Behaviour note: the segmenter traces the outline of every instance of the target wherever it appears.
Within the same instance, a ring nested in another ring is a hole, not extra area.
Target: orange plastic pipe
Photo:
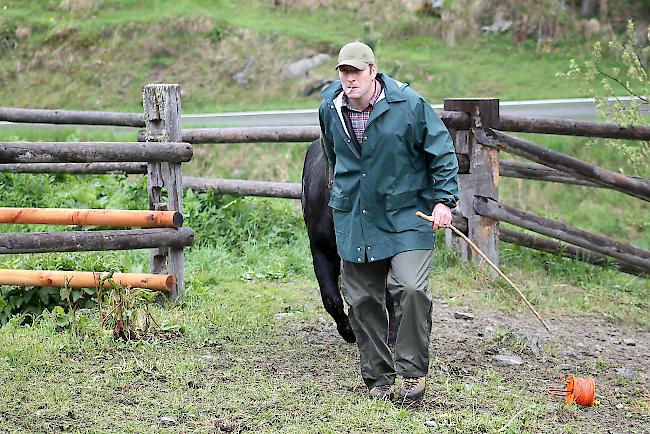
[[[183,217],[178,211],[151,211],[129,210],[81,209],[50,208],[0,208],[0,223],[31,224],[72,225],[126,227],[155,228],[178,228],[182,225]]]
[[[99,286],[100,279],[109,273],[69,271],[29,270],[16,270],[0,269],[0,285],[61,287],[78,288],[95,288]],[[112,279],[124,287],[141,288],[167,292],[172,290],[176,284],[174,275],[162,274],[128,273],[114,273]],[[110,281],[105,281],[103,287],[110,288]]]

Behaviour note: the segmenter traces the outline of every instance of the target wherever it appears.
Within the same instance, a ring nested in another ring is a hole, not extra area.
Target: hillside
[[[515,44],[512,32],[494,36],[481,36],[476,24],[466,32],[458,28],[465,22],[459,17],[447,22],[438,17],[416,13],[412,2],[374,1],[372,5],[327,7],[327,2],[278,2],[293,6],[274,6],[268,1],[193,0],[136,2],[125,0],[65,0],[61,1],[8,1],[0,13],[0,100],[3,106],[131,111],[140,110],[140,95],[143,85],[152,82],[173,82],[182,84],[184,109],[193,112],[312,107],[318,103],[318,95],[304,96],[301,91],[309,83],[335,76],[331,61],[316,67],[309,74],[289,79],[284,76],[285,65],[321,53],[335,56],[340,46],[349,40],[366,38],[375,42],[380,69],[410,83],[434,104],[446,97],[498,97],[505,100],[581,97],[574,82],[554,76],[567,69],[571,58],[582,59],[590,50],[590,43],[578,25],[556,38],[540,42],[531,37]],[[246,81],[238,85],[233,76],[244,70],[248,61],[250,65]]]

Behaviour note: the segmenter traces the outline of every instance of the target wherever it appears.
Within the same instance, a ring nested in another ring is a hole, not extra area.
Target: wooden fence
[[[498,265],[500,240],[598,265],[609,265],[631,274],[650,275],[650,253],[634,247],[499,203],[498,188],[500,176],[601,188],[610,188],[650,202],[650,180],[618,174],[505,133],[518,132],[639,140],[650,140],[650,126],[623,127],[609,123],[509,116],[499,116],[499,99],[446,99],[444,107],[438,114],[452,134],[459,164],[460,202],[454,213],[454,224],[465,233]],[[310,142],[319,136],[319,127],[255,127],[251,128],[232,128],[174,129],[174,140],[189,143]],[[300,199],[301,184],[272,182],[184,177],[182,187],[202,190],[209,189],[225,194]],[[130,173],[145,173],[145,165],[134,163],[70,163],[46,166],[17,162],[10,165],[0,165],[0,171],[29,172],[49,171],[73,173],[104,173],[115,171]],[[0,119],[16,122],[38,122],[95,124],[96,113],[33,110],[0,109]],[[152,133],[146,114],[142,120],[136,114],[110,114],[116,125],[148,126],[138,134],[138,142],[146,142],[158,136]],[[460,251],[463,259],[481,261],[464,242],[447,230],[447,243]],[[499,227],[500,220],[551,238],[547,238]],[[531,162],[499,159],[501,150],[523,157]]]
[[[19,122],[34,122],[134,126],[145,126],[144,142],[0,142],[0,171],[39,173],[48,172],[88,173],[109,172],[147,173],[149,211],[38,209],[20,209],[0,208],[0,223],[93,225],[119,227],[139,227],[143,229],[59,232],[0,233],[0,254],[141,249],[152,249],[150,257],[151,274],[115,274],[114,279],[122,284],[166,291],[173,298],[177,297],[184,289],[184,265],[183,248],[193,243],[194,233],[191,229],[182,227],[182,188],[181,163],[190,161],[193,152],[191,144],[181,142],[180,113],[180,87],[176,85],[147,85],[144,90],[144,115],[16,109],[0,109],[0,120]],[[0,284],[23,285],[36,285],[41,283],[53,286],[97,285],[101,276],[96,273],[19,270],[0,270]]]

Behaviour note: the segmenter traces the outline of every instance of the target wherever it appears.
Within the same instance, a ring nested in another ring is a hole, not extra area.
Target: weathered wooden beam
[[[177,84],[151,84],[144,87],[143,102],[146,131],[145,139],[147,144],[155,146],[163,142],[181,142],[181,87]],[[149,207],[152,211],[167,209],[182,213],[182,198],[183,194],[181,168],[180,160],[173,161],[158,159],[149,159],[147,176]],[[150,255],[150,265],[152,273],[164,273],[168,271],[176,278],[176,286],[169,294],[173,300],[184,292],[184,258],[182,248],[153,248]]]
[[[64,225],[99,226],[151,228],[157,227],[178,228],[182,226],[183,218],[179,212],[171,211],[114,210],[110,209],[77,209],[55,208],[14,208],[0,207],[0,223],[11,224],[41,224]]]
[[[499,150],[495,148],[481,145],[470,128],[460,130],[452,129],[455,149],[458,154],[464,154],[468,156],[469,163],[468,170],[458,173],[466,173],[458,176],[460,200],[457,212],[468,221],[468,238],[478,246],[494,264],[499,264],[499,253],[498,220],[493,219],[477,214],[472,206],[474,197],[479,196],[488,197],[498,201],[499,169]],[[486,127],[498,125],[499,115],[499,99],[445,99],[444,104],[445,109],[459,112],[469,116],[471,125],[475,127]],[[484,262],[480,255],[475,254],[461,239],[447,230],[446,235],[447,244],[459,248],[463,260],[476,260],[480,264]]]
[[[617,139],[650,140],[650,126],[645,126],[641,125],[625,127],[612,123],[597,122],[570,120],[549,118],[529,117],[524,117],[501,115],[498,129],[504,131],[549,134],[576,136],[596,137]]]
[[[144,127],[145,123],[142,115],[137,113],[125,113],[109,112],[87,111],[31,109],[0,107],[0,121],[4,121],[20,123],[72,124],[87,125],[102,125],[115,126]]]
[[[147,172],[147,164],[143,162],[141,163],[122,162],[120,163],[29,163],[7,164],[0,164],[0,172],[19,173],[58,173],[81,174],[98,174],[115,173],[138,174],[143,174]]]
[[[0,142],[0,163],[71,163],[108,162],[162,162],[166,161],[181,162],[189,161],[192,156],[192,145],[184,143],[100,142]]]
[[[650,182],[641,178],[635,178],[616,173],[559,152],[543,147],[531,142],[488,128],[486,129],[476,129],[476,133],[481,143],[487,146],[491,146],[542,164],[580,178],[607,186],[613,189],[650,202]]]
[[[192,245],[194,238],[194,230],[187,228],[174,229],[170,228],[156,228],[152,229],[85,231],[40,232],[0,233],[0,254],[95,251],[145,249],[157,247],[170,247],[179,248]]]
[[[645,251],[616,241],[575,228],[566,224],[542,217],[486,198],[475,198],[474,207],[479,214],[515,225],[562,241],[624,261],[646,270],[650,271],[650,252]]]
[[[634,265],[591,251],[569,244],[559,242],[549,239],[536,236],[526,233],[511,230],[501,227],[500,230],[500,241],[515,244],[545,252],[566,257],[599,266],[610,266],[628,274],[643,276],[650,276],[650,272]]]
[[[213,190],[221,194],[230,194],[244,196],[256,196],[282,198],[296,199],[300,199],[301,195],[301,183],[286,183],[261,181],[239,180],[222,179],[191,177],[183,177],[183,187],[195,190]]]
[[[110,273],[70,271],[30,270],[14,270],[0,269],[0,285],[61,287],[74,288],[94,288],[98,287],[102,278],[107,277]],[[173,289],[175,282],[174,276],[165,274],[125,273],[114,273],[111,278],[115,282],[125,287],[140,288],[163,291],[167,292]],[[103,288],[110,289],[112,283],[107,279],[103,284]]]
[[[551,182],[569,184],[580,185],[599,188],[606,188],[606,186],[579,178],[574,177],[563,172],[553,169],[541,164],[524,162],[513,160],[500,160],[500,176],[507,177]]]

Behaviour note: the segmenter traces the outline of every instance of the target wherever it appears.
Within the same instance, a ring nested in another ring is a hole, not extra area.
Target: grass
[[[7,9],[0,9],[0,20],[7,43],[2,53],[5,60],[0,67],[0,96],[4,106],[98,110],[140,111],[142,86],[151,82],[176,82],[183,86],[183,107],[185,112],[212,112],[262,109],[315,107],[319,101],[319,96],[303,96],[299,90],[314,78],[335,77],[330,63],[311,70],[310,76],[287,79],[281,74],[286,64],[320,52],[336,55],[338,48],[347,41],[363,37],[359,20],[371,22],[381,35],[377,51],[380,69],[389,72],[400,66],[395,78],[408,82],[434,104],[446,97],[498,97],[502,99],[535,99],[580,96],[574,82],[554,77],[556,73],[566,71],[571,58],[582,59],[589,50],[586,42],[571,43],[561,42],[541,48],[532,43],[513,44],[509,36],[483,37],[448,48],[441,40],[444,25],[434,18],[419,16],[396,7],[392,2],[382,1],[380,14],[366,6],[354,10],[348,5],[337,8],[302,9],[293,8],[286,11],[255,0],[242,2],[181,0],[172,4],[161,0],[144,2],[79,0],[68,2],[72,7],[51,3],[45,8],[38,2],[6,1]],[[232,76],[242,69],[248,57],[256,62],[249,82],[242,86],[235,84]],[[329,31],[314,33],[326,21]]]

